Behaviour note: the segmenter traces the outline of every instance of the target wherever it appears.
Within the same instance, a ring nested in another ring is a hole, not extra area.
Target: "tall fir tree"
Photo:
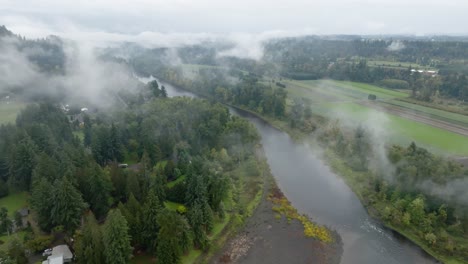
[[[158,234],[159,240],[157,247],[157,252],[158,262],[162,264],[180,263],[180,256],[191,246],[190,229],[189,225],[184,217],[168,209],[163,209],[160,213],[157,218],[158,225],[161,227]]]
[[[144,244],[149,252],[154,253],[156,252],[157,240],[157,236],[159,229],[157,222],[157,217],[159,213],[163,208],[163,204],[158,198],[155,193],[154,189],[150,189],[145,202],[143,212],[143,240]]]
[[[131,238],[128,233],[128,225],[126,220],[122,214],[119,209],[114,209],[109,211],[106,222],[104,226],[103,237],[104,246],[105,246],[104,252],[106,263],[119,264],[125,264],[129,263],[131,257],[132,249],[130,242]]]
[[[51,195],[52,187],[50,182],[45,178],[41,178],[33,187],[31,196],[31,200],[32,208],[37,212],[38,222],[41,229],[48,231],[53,227],[52,218],[51,220],[50,214],[52,206],[53,201]]]
[[[86,218],[85,223],[81,232],[77,237],[76,243],[75,250],[76,263],[81,264],[96,264],[105,263],[104,248],[102,233],[100,228],[93,214],[91,212]]]
[[[87,206],[83,200],[80,193],[72,184],[66,177],[55,181],[50,193],[51,199],[52,204],[50,210],[50,215],[51,221],[54,226],[63,226],[66,230],[71,231],[78,227],[80,223],[82,214],[84,210]]]

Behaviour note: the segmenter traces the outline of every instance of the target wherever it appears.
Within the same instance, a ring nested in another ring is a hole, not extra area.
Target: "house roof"
[[[63,260],[66,260],[74,258],[72,253],[67,245],[60,245],[55,247],[52,250],[52,256],[60,256],[60,254],[63,258]]]
[[[47,258],[47,260],[43,261],[42,264],[63,264],[64,262],[64,260],[63,255],[52,255]]]

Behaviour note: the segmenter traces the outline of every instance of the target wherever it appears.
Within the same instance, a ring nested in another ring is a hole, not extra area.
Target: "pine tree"
[[[90,203],[90,207],[95,214],[98,218],[102,217],[106,215],[110,207],[111,203],[110,204],[111,199],[112,183],[108,175],[106,175],[95,163],[95,167],[92,171],[89,176],[89,185],[87,185],[89,192],[89,200],[86,201]]]
[[[109,139],[110,143],[109,150],[109,158],[110,158],[114,161],[122,161],[123,159],[123,154],[121,141],[117,129],[113,123],[112,123],[110,131]]]
[[[153,166],[153,164],[147,151],[145,149],[141,158],[140,162],[143,166],[143,173],[146,177],[150,177],[149,176],[152,170]]]
[[[92,213],[87,216],[83,229],[77,239],[75,249],[76,262],[80,264],[99,264],[105,262],[103,238],[102,237],[102,233],[98,224],[93,214]]]
[[[170,182],[171,181],[175,179],[175,176],[174,171],[176,167],[173,161],[171,160],[169,160],[166,165],[164,169],[164,174]]]
[[[162,209],[163,205],[156,195],[153,189],[150,189],[145,202],[143,212],[143,241],[145,245],[149,252],[155,253],[157,244],[157,236],[159,229],[157,222],[157,217],[159,213]]]
[[[51,210],[52,206],[51,192],[53,188],[52,187],[50,182],[45,178],[41,178],[34,186],[32,191],[31,198],[32,207],[37,213],[39,226],[44,230],[50,230],[53,226],[50,215]]]
[[[8,210],[4,207],[3,206],[0,210],[0,233],[6,233],[10,234],[10,233],[12,230],[13,224],[11,220],[8,216]]]
[[[33,141],[29,137],[25,137],[14,147],[11,153],[9,160],[9,168],[10,180],[14,185],[22,190],[29,190],[31,181],[32,173],[36,163],[36,152],[37,148]]]
[[[127,173],[126,184],[126,196],[127,200],[129,199],[130,195],[133,195],[138,197],[138,199],[141,199],[141,191],[140,186],[137,175],[133,173],[129,173],[128,175]]]
[[[166,89],[164,85],[162,85],[161,90],[161,97],[166,98],[167,98],[168,94],[167,96],[167,92]]]
[[[91,145],[92,139],[92,123],[88,115],[86,113],[83,118],[84,126],[84,136],[83,145],[87,147]]]
[[[187,175],[187,191],[186,196],[187,206],[191,206],[197,202],[204,202],[205,199],[206,201],[207,195],[207,191],[206,186],[203,181],[203,177],[200,175],[194,173],[193,170],[194,172],[193,166],[190,166]]]
[[[82,214],[87,205],[84,202],[81,196],[81,194],[71,183],[65,176],[61,179],[55,181],[50,194],[51,200],[52,205],[50,209],[50,215],[51,221],[54,226],[64,226],[65,230],[71,231],[72,230],[79,226]]]
[[[155,176],[152,184],[151,187],[153,190],[158,199],[161,203],[161,206],[163,206],[162,201],[165,201],[166,199],[165,187],[166,185],[167,179],[166,181],[165,175],[160,172],[157,172]]]
[[[159,97],[159,96],[161,92],[161,90],[159,88],[158,82],[155,80],[152,81],[147,84],[147,85],[152,92],[154,97]]]
[[[206,223],[204,217],[203,207],[201,203],[197,202],[190,208],[190,209],[188,213],[188,219],[193,231],[195,245],[201,249],[204,250],[208,247],[208,238],[206,234],[205,227]]]
[[[131,239],[128,233],[128,227],[126,219],[124,218],[119,209],[114,209],[108,212],[107,220],[104,226],[103,240],[105,247],[104,252],[106,263],[119,264],[124,264],[129,263],[130,257],[131,259],[132,248],[130,244]]]
[[[129,227],[129,233],[132,238],[132,245],[140,245],[142,242],[142,208],[140,204],[133,194],[130,194],[128,201],[124,206],[119,204],[119,208],[126,219]]]
[[[38,156],[37,163],[33,171],[32,180],[33,183],[41,178],[45,178],[49,181],[52,182],[56,180],[59,176],[59,163],[54,159],[53,159],[43,152]]]
[[[190,229],[187,222],[184,217],[174,212],[164,208],[158,216],[157,221],[160,228],[158,235],[159,239],[157,250],[158,263],[166,264],[179,263],[181,254],[185,252],[191,246],[190,233]]]

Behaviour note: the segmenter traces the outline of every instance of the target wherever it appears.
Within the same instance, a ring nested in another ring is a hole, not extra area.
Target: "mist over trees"
[[[93,113],[82,113],[84,122],[77,128],[67,117],[65,111],[59,108],[58,104],[44,103],[30,104],[18,115],[16,124],[0,125],[0,148],[2,152],[1,161],[7,169],[2,170],[1,178],[8,187],[31,192],[31,209],[38,213],[35,220],[43,231],[49,232],[61,227],[64,233],[77,239],[76,255],[78,263],[127,263],[134,248],[161,257],[161,263],[175,263],[180,260],[180,256],[194,246],[204,250],[210,247],[208,237],[213,228],[213,221],[224,215],[223,201],[232,184],[226,172],[232,169],[232,162],[242,163],[253,158],[255,145],[258,139],[255,129],[243,119],[231,117],[227,109],[221,105],[205,101],[186,98],[167,99],[163,88],[152,82],[140,94],[134,96],[141,104],[131,103],[132,98],[128,97],[127,108],[117,111],[101,111]],[[125,160],[134,160],[138,163],[134,169],[124,169],[117,165]],[[176,211],[165,210],[167,198],[180,204]],[[82,140],[72,134],[81,127],[83,131]],[[97,225],[94,214],[100,222],[106,221],[103,227]],[[178,180],[177,184],[169,188],[166,183]],[[83,227],[80,222],[86,213],[86,220]],[[101,250],[102,254],[94,250]]]
[[[346,80],[376,84],[393,89],[412,89],[412,97],[418,100],[427,101],[434,101],[438,95],[467,101],[468,87],[467,80],[468,69],[464,62],[468,56],[466,51],[468,43],[461,38],[445,38],[423,39],[402,37],[342,36],[309,36],[304,37],[276,39],[265,41],[263,45],[263,54],[259,60],[226,56],[221,56],[226,49],[226,45],[212,43],[206,46],[197,45],[172,49],[142,49],[129,59],[129,64],[138,73],[144,76],[157,75],[167,80],[180,79],[180,76],[174,78],[174,71],[168,76],[160,73],[167,71],[168,62],[172,69],[182,64],[198,64],[215,66],[231,70],[241,70],[259,75],[280,76],[298,80],[313,80],[327,78],[338,80]],[[379,62],[379,65],[374,65],[369,62]],[[175,83],[183,87],[182,82]]]
[[[228,109],[215,101],[249,110],[273,119],[287,122],[289,127],[305,133],[318,132],[322,142],[358,179],[366,204],[373,207],[377,216],[397,227],[410,228],[428,246],[443,253],[467,259],[467,246],[457,244],[457,239],[465,239],[468,232],[468,207],[459,189],[452,188],[454,183],[465,184],[467,172],[458,164],[436,156],[414,144],[407,147],[393,146],[384,149],[392,170],[375,170],[372,159],[375,144],[364,127],[349,132],[333,126],[328,132],[329,121],[313,113],[308,99],[295,99],[288,106],[288,96],[282,78],[305,80],[325,78],[373,83],[392,89],[409,89],[414,100],[431,101],[439,95],[462,100],[468,99],[467,70],[458,59],[467,57],[467,43],[462,41],[376,40],[347,38],[338,40],[312,37],[273,40],[265,44],[263,58],[259,61],[218,55],[230,45],[196,45],[173,49],[166,48],[148,49],[133,47],[130,56],[125,59],[112,55],[112,49],[101,50],[97,59],[83,60],[73,67],[64,48],[67,43],[55,37],[33,41],[14,35],[3,26],[0,30],[0,49],[16,55],[3,58],[8,66],[23,66],[26,82],[16,82],[16,74],[0,76],[1,97],[12,96],[29,103],[17,117],[15,124],[0,125],[0,196],[7,196],[11,190],[31,193],[30,203],[38,228],[47,233],[62,232],[65,236],[76,238],[76,262],[81,263],[128,263],[133,253],[141,251],[156,257],[159,263],[178,263],[183,255],[193,248],[205,251],[211,247],[210,238],[216,222],[231,213],[240,218],[246,209],[242,207],[226,209],[226,201],[239,200],[239,168],[256,175],[260,173],[254,151],[260,139],[254,127],[245,120],[230,115]],[[155,80],[143,85],[134,79],[132,71],[143,76],[154,75],[168,82],[207,97],[210,101],[188,98],[167,98],[167,89]],[[14,241],[6,254],[18,263],[24,262],[24,248],[40,252],[51,237],[26,237],[25,241]],[[370,65],[370,59],[397,60],[438,69],[438,75],[420,73],[413,67],[383,67]],[[0,209],[0,231],[11,232],[7,211]],[[181,63],[209,66],[195,71],[180,67]],[[96,67],[90,72],[76,70],[92,63]],[[447,195],[443,197],[433,192],[437,188],[445,188]],[[89,110],[80,110],[83,103],[92,105]],[[72,109],[65,109],[64,103],[73,101]],[[53,90],[43,90],[50,84]],[[38,86],[31,85],[37,79]]]
[[[392,227],[411,232],[420,241],[436,252],[462,259],[468,259],[466,244],[455,242],[465,237],[468,232],[468,203],[460,191],[451,184],[467,177],[468,171],[458,163],[435,155],[413,143],[406,147],[395,145],[385,149],[385,154],[390,164],[383,166],[375,166],[376,162],[381,165],[376,157],[378,153],[375,141],[364,127],[359,127],[351,133],[332,124],[326,129],[320,132],[319,138],[322,145],[328,149],[328,156],[338,155],[340,163],[332,165],[341,168],[350,169],[345,177],[353,179],[355,191],[362,195],[363,203],[368,207],[371,214],[382,219]],[[459,181],[461,189],[466,189],[466,182]],[[438,190],[444,190],[445,196],[433,191]]]

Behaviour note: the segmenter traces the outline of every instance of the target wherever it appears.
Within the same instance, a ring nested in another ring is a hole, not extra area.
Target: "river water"
[[[239,115],[247,119],[256,126],[262,138],[262,143],[271,170],[280,188],[293,205],[302,213],[308,214],[314,221],[328,226],[338,231],[342,238],[344,250],[341,261],[344,264],[386,264],[409,263],[438,263],[417,246],[398,234],[384,227],[378,222],[371,219],[357,197],[344,182],[341,178],[332,172],[322,161],[319,153],[305,145],[299,145],[293,142],[287,134],[272,127],[260,119],[251,114],[231,108],[231,113]],[[166,83],[161,83],[166,87],[169,97],[179,96],[198,97],[192,93],[184,91]]]

